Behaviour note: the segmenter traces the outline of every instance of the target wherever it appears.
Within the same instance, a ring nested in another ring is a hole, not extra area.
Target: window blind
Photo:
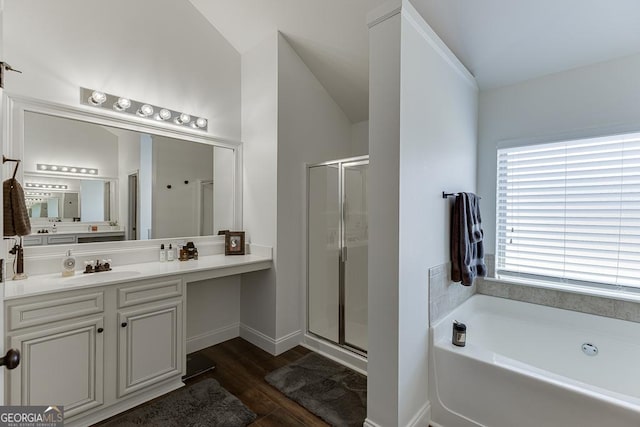
[[[496,269],[498,275],[533,276],[563,282],[584,282],[640,288],[640,133],[497,150],[497,164]]]

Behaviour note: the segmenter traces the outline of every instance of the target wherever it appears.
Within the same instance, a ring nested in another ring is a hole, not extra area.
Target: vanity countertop
[[[77,271],[75,275],[70,277],[62,277],[60,272],[51,274],[33,275],[24,280],[14,281],[10,279],[5,282],[5,300],[72,290],[109,285],[133,281],[178,275],[183,275],[186,283],[271,268],[272,256],[270,250],[268,254],[262,253],[226,256],[221,254],[202,256],[197,260],[181,261],[149,262],[119,266],[115,266],[111,271],[87,274]]]
[[[109,234],[118,235],[126,233],[124,230],[105,230],[89,231],[85,229],[83,230],[59,230],[55,232],[41,233],[33,232],[27,236],[37,236],[35,237],[44,236],[69,235],[77,235],[81,236],[102,234]]]

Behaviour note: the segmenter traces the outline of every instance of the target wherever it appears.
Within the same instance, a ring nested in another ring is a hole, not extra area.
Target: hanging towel
[[[459,193],[454,203],[452,215],[451,234],[451,254],[452,266],[451,277],[453,282],[460,282],[466,286],[471,286],[476,276],[485,277],[488,271],[484,262],[483,231],[481,227],[481,219],[479,203],[479,197],[472,193]]]
[[[12,178],[3,181],[3,197],[4,207],[3,211],[4,219],[4,236],[24,236],[31,233],[31,227],[27,209],[23,190],[19,182],[16,179]]]

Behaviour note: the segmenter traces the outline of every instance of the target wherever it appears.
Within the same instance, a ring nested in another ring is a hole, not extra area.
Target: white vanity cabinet
[[[9,405],[64,404],[66,417],[70,417],[103,404],[104,354],[104,292],[93,290],[89,292],[58,295],[48,298],[33,298],[11,301],[7,304],[8,347],[20,349],[21,361],[19,367],[8,372]]]
[[[118,329],[118,398],[178,375],[182,376],[184,354],[183,321],[182,283],[179,278],[160,282],[155,281],[118,288],[118,301],[119,309],[117,317]]]
[[[8,347],[20,349],[21,355],[20,365],[8,373],[6,403],[10,405],[65,405],[65,423],[84,425],[109,416],[181,386],[185,357],[183,306],[184,298],[182,278],[176,275],[172,278],[150,279],[45,295],[5,300]]]

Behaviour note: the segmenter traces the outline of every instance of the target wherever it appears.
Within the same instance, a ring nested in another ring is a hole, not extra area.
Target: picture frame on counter
[[[245,255],[245,231],[229,231],[225,233],[225,255]]]

